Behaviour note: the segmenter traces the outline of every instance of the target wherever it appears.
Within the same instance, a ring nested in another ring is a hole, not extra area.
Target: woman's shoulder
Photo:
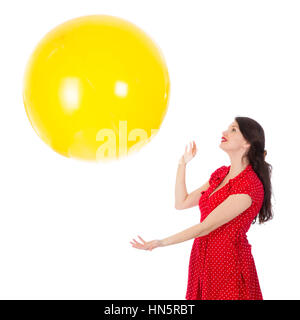
[[[253,192],[257,193],[259,191],[263,191],[264,190],[263,185],[261,181],[257,175],[254,170],[249,170],[247,174],[242,177],[243,178],[236,182],[236,188],[239,188],[246,189]]]

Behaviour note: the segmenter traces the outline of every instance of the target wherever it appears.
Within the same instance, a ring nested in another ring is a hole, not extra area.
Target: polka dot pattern
[[[233,219],[219,227],[207,235],[195,238],[193,244],[190,257],[188,273],[188,281],[186,295],[186,300],[263,300],[254,260],[251,251],[251,246],[248,242],[246,234],[250,227],[253,220],[260,211],[264,197],[264,190],[263,185],[250,164],[246,168],[235,177],[222,184],[230,170],[230,166],[223,166],[214,171],[211,175],[209,180],[210,186],[206,191],[203,191],[199,201],[199,207],[201,215],[200,223],[221,203],[229,196],[233,194],[248,194],[252,199],[252,203],[250,207]]]

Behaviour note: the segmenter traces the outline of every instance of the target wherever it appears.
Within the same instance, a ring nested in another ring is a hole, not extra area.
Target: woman
[[[193,141],[192,149],[188,151],[186,146],[184,155],[180,159],[177,172],[175,194],[175,207],[180,210],[199,205],[201,216],[200,223],[193,226],[181,232],[161,240],[145,241],[139,236],[142,244],[133,239],[132,246],[139,249],[149,250],[182,242],[194,238],[189,264],[188,281],[186,295],[187,300],[263,300],[253,257],[251,251],[251,246],[248,242],[246,234],[250,227],[251,223],[255,223],[258,215],[260,224],[273,218],[271,202],[271,179],[272,166],[265,161],[266,156],[264,130],[255,120],[247,117],[236,117],[235,120],[223,134],[220,146],[230,157],[231,166],[222,166],[213,172],[205,184],[191,193],[187,193],[185,182],[185,173],[186,165],[196,154],[196,145]]]

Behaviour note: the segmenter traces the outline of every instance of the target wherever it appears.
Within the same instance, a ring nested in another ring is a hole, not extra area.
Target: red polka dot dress
[[[252,203],[250,207],[233,219],[206,235],[194,239],[189,262],[187,291],[185,299],[190,300],[263,300],[255,265],[251,250],[251,246],[248,242],[246,234],[250,227],[253,220],[260,211],[264,197],[264,190],[263,185],[250,164],[244,170],[222,187],[213,192],[221,183],[227,175],[231,166],[223,166],[214,171],[211,175],[209,180],[210,186],[206,191],[203,191],[199,201],[199,205],[201,216],[200,223],[221,203],[229,196],[233,194],[248,194],[252,199]]]

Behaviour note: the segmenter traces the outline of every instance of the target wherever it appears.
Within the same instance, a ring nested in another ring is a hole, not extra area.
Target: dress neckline
[[[240,173],[233,178],[229,179],[229,181],[223,186],[217,190],[216,190],[219,186],[225,179],[231,167],[231,165],[227,166],[221,176],[217,177],[218,180],[221,180],[221,182],[217,184],[215,188],[210,193],[207,198],[210,199],[213,195],[221,190],[229,184],[230,184],[245,175],[252,167],[250,163],[240,172]]]

